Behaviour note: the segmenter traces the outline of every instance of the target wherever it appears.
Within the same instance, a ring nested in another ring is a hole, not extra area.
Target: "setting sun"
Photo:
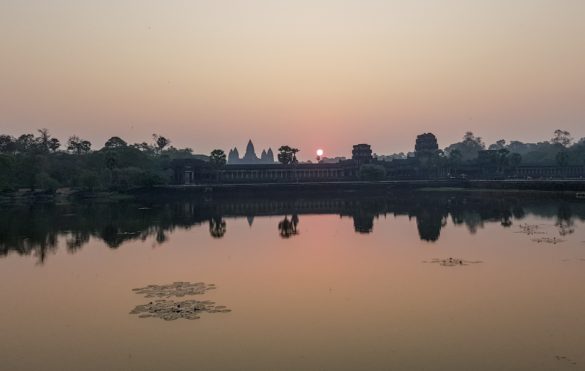
[[[321,149],[318,149],[316,152],[317,156],[322,156],[324,153],[325,152]]]

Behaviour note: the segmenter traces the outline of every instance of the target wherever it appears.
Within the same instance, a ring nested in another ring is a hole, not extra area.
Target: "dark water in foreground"
[[[279,199],[185,200],[0,208],[0,332],[2,340],[0,369],[13,370],[395,370],[585,370],[585,201],[516,195],[444,194],[410,193],[384,197],[334,197]],[[215,302],[219,311],[198,311],[198,320],[143,318],[128,312],[157,298],[146,298],[131,289],[177,282],[201,283],[184,289],[197,291],[199,295],[170,298],[177,301],[191,300]]]

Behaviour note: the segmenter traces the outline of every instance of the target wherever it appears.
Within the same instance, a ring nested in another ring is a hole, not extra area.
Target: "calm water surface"
[[[585,370],[585,201],[515,195],[445,194],[419,193],[381,197],[328,197],[183,200],[2,208],[0,218],[0,304],[1,370],[383,370]],[[203,313],[200,319],[167,321],[128,314],[131,309],[150,300],[134,293],[132,288],[178,281],[216,283],[217,289],[192,298],[214,301],[232,308],[232,313]],[[461,259],[474,263],[451,266],[434,263],[433,259]]]

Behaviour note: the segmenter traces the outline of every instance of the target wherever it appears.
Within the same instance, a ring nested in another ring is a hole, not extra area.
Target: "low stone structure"
[[[192,184],[208,182],[231,183],[270,182],[300,182],[323,181],[357,180],[359,168],[353,161],[349,161],[331,164],[307,164],[285,165],[280,164],[262,165],[227,165],[219,169],[214,169],[209,163],[197,160],[182,159],[173,161],[172,165],[173,171],[173,183],[178,185],[185,184]]]

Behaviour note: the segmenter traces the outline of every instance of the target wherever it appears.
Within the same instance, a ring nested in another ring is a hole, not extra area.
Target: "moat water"
[[[151,201],[2,207],[0,215],[0,335],[0,369],[13,370],[537,370],[585,370],[585,200],[509,193],[494,195],[475,193],[416,193],[382,196],[279,197]]]

